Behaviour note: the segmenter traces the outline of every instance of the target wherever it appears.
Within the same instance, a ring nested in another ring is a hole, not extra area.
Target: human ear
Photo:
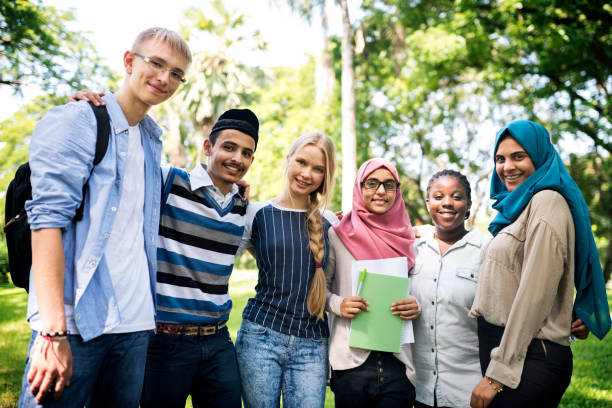
[[[127,74],[132,74],[133,68],[134,54],[130,51],[126,51],[123,57],[124,65]]]
[[[203,145],[203,150],[206,156],[210,157],[212,153],[212,144],[209,139],[205,139]]]

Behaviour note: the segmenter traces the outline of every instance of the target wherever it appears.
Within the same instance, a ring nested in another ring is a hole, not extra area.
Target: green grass
[[[0,285],[0,408],[16,407],[24,367],[29,335],[29,328],[25,321],[26,294],[23,290],[6,285]],[[601,342],[592,335],[585,341],[578,341],[572,345],[574,356],[574,368],[572,382],[559,406],[571,408],[602,407],[612,407],[612,335],[609,335]],[[234,303],[234,307],[228,324],[231,336],[235,340],[240,324],[242,311],[249,297],[253,296],[256,279],[256,271],[235,271],[230,282],[230,294]],[[325,407],[333,407],[333,393],[328,388]],[[608,301],[612,309],[612,288],[608,288]],[[190,399],[185,407],[192,407]]]
[[[24,368],[28,342],[30,337],[29,327],[25,320],[25,313],[27,298],[25,290],[6,285],[1,285],[0,290],[0,407],[14,407],[17,403]]]

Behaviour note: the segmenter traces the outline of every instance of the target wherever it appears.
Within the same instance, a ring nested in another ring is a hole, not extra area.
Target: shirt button
[[[113,206],[112,208],[111,206],[111,211],[116,212],[117,211],[117,207]]]
[[[116,184],[119,185],[121,184],[121,180],[116,180]]]
[[[433,352],[435,352],[435,349],[433,348],[430,350]]]
[[[381,377],[380,380],[382,382],[384,382],[384,377]]]
[[[79,323],[81,319],[81,315],[79,314],[76,315],[76,319]]]
[[[434,282],[437,282],[437,278],[434,278]]]
[[[474,276],[474,274],[469,275],[473,278]]]
[[[94,263],[93,261],[89,263],[89,267],[91,267],[91,268],[95,267],[95,261]]]
[[[118,154],[122,157],[125,157],[126,153],[127,152],[121,152]]]
[[[434,328],[433,324],[432,326],[431,324],[430,329],[433,330]]]
[[[436,375],[436,371],[433,371],[433,375]]]
[[[431,304],[434,305],[435,305],[435,301],[432,301]]]
[[[105,239],[108,239],[109,238],[109,234],[107,233],[105,233],[104,236]]]

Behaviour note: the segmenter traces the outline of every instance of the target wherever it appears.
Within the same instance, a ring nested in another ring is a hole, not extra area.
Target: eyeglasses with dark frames
[[[162,73],[169,72],[169,76],[172,81],[184,83],[187,81],[186,80],[183,74],[168,68],[162,63],[158,61],[153,60],[141,54],[134,52],[134,56],[135,55],[140,58],[147,63],[149,67],[158,73]]]
[[[386,192],[391,191],[397,190],[401,184],[392,179],[384,181],[381,181],[375,178],[369,178],[361,182],[361,186],[367,190],[374,191],[378,190],[381,184],[382,184]]]

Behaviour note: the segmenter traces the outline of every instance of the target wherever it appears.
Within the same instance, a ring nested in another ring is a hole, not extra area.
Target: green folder
[[[369,303],[370,312],[363,311],[352,321],[349,342],[350,347],[389,352],[399,353],[403,326],[404,321],[398,316],[393,315],[390,309],[392,303],[406,298],[408,293],[409,279],[404,277],[391,276],[368,272],[360,291],[360,296]]]

